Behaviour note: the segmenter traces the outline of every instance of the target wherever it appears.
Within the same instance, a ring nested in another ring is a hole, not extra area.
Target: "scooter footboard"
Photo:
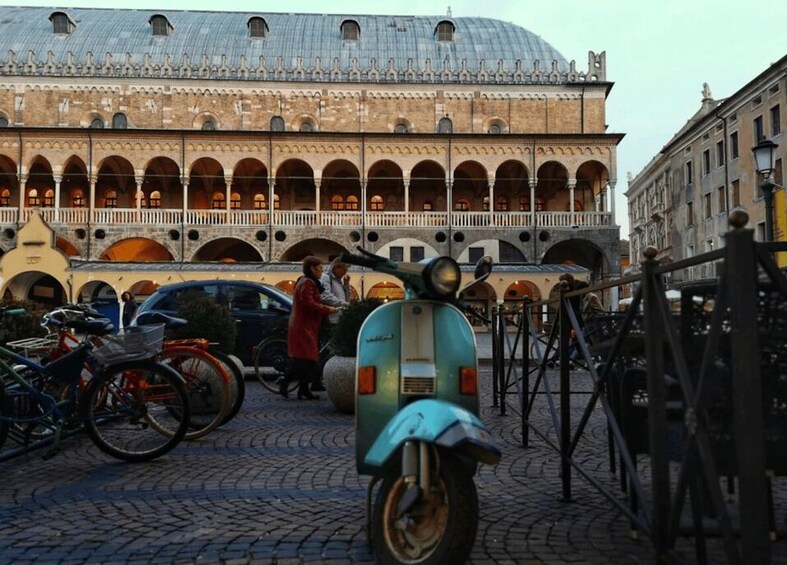
[[[443,401],[424,399],[408,405],[399,412],[388,424],[373,443],[364,460],[365,466],[382,468],[393,454],[408,440],[423,441],[448,448],[477,461],[487,464],[495,464],[501,459],[501,454],[495,443],[494,438],[481,421],[472,413],[456,405]]]

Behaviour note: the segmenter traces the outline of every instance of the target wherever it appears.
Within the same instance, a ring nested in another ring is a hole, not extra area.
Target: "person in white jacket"
[[[337,308],[347,307],[352,299],[352,293],[350,285],[350,276],[348,273],[349,265],[338,260],[338,258],[332,261],[329,269],[324,272],[320,280],[323,287],[321,295],[321,300],[323,304]],[[328,323],[332,325],[337,323],[342,311],[340,310],[328,316]]]

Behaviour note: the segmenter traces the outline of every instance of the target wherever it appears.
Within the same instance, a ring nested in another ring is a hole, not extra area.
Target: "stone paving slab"
[[[181,445],[158,461],[130,465],[107,457],[82,436],[66,440],[62,454],[45,462],[37,451],[0,464],[0,563],[221,563],[232,564],[261,563],[374,563],[365,539],[363,498],[368,479],[355,474],[353,417],[336,413],[326,398],[316,402],[285,400],[249,381],[246,402],[237,418],[205,438]],[[654,563],[654,556],[647,539],[631,539],[627,519],[594,489],[577,476],[573,483],[573,502],[561,502],[560,457],[541,440],[531,435],[531,447],[521,448],[520,419],[512,411],[501,417],[486,393],[482,417],[497,436],[505,456],[497,467],[482,466],[477,477],[481,516],[471,563],[525,564],[563,563],[622,564]],[[600,408],[596,409],[575,458],[612,490],[619,480],[608,471],[605,422]],[[539,399],[533,421],[549,433],[552,426],[545,399]],[[787,540],[773,543],[773,563],[787,563]],[[777,519],[783,527],[787,502],[777,479]],[[694,557],[691,539],[680,539],[679,549],[690,563]],[[709,550],[713,562],[720,562],[719,542],[710,539]],[[577,394],[574,407],[577,418],[587,398]],[[483,368],[484,387],[489,388],[491,369]]]

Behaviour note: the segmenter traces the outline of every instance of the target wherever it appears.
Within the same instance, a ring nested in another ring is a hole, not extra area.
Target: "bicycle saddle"
[[[107,318],[89,318],[85,319],[78,319],[68,320],[63,323],[65,327],[73,329],[77,333],[99,336],[111,333],[114,329],[114,324]]]

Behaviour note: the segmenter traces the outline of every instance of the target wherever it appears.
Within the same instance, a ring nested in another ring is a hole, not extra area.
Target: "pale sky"
[[[112,0],[69,0],[58,2],[16,0],[5,5],[68,7],[123,7],[141,9],[218,10],[260,12],[292,12],[345,14],[446,15],[449,6],[454,17],[483,16],[511,22],[538,34],[570,61],[575,59],[578,70],[587,71],[587,51],[606,52],[607,80],[614,83],[607,102],[608,132],[626,134],[619,146],[616,193],[617,223],[621,225],[621,238],[628,239],[627,203],[625,198],[627,171],[637,175],[699,108],[704,82],[708,84],[715,99],[727,98],[787,53],[787,35],[782,27],[787,20],[787,1],[772,0],[761,11],[756,4],[738,0],[482,0],[395,0],[384,2],[341,0],[291,0],[287,2],[264,0]]]

